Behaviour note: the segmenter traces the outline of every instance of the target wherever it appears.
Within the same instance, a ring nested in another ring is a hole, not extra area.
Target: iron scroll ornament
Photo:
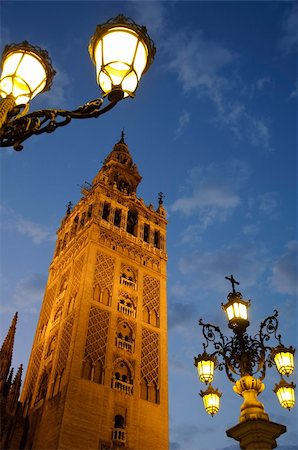
[[[7,121],[0,130],[0,147],[8,147],[12,146],[14,150],[19,151],[23,149],[23,142],[33,135],[38,135],[44,133],[51,133],[60,127],[67,125],[73,119],[79,119],[96,118],[113,108],[117,104],[120,99],[118,98],[113,99],[108,105],[101,109],[104,99],[98,98],[87,103],[72,111],[56,109],[42,110],[23,115],[21,111],[24,105],[17,106],[8,114]]]
[[[206,341],[203,346],[205,352],[209,344],[213,346],[215,351],[209,355],[222,360],[217,362],[216,367],[221,371],[225,369],[227,377],[231,382],[235,383],[236,381],[233,375],[239,375],[242,377],[246,375],[253,375],[260,372],[259,379],[262,381],[265,377],[267,366],[272,367],[274,363],[271,355],[273,348],[265,344],[273,337],[281,344],[281,334],[277,335],[278,325],[278,311],[274,309],[274,314],[266,318],[260,325],[259,332],[253,337],[249,336],[246,332],[234,336],[230,338],[223,335],[219,327],[208,323],[204,323],[200,318],[199,323],[202,328],[203,335]]]

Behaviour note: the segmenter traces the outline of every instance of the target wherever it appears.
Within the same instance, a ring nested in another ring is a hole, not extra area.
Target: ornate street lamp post
[[[51,61],[46,51],[31,45],[26,41],[19,44],[12,44],[5,47],[2,57],[2,73],[0,79],[0,139],[0,147],[12,147],[16,150],[22,150],[22,142],[34,134],[51,133],[59,127],[66,125],[74,118],[83,119],[100,116],[115,106],[121,99],[134,96],[143,73],[148,70],[153,61],[156,50],[153,42],[150,38],[145,27],[137,25],[134,21],[122,15],[118,15],[104,24],[97,26],[95,33],[90,40],[89,49],[90,56],[96,67],[96,79],[104,97],[108,97],[109,103],[102,109],[103,99],[99,98],[91,101],[73,111],[54,109],[36,111],[28,114],[30,102],[36,95],[50,89],[55,72],[52,67]]]
[[[234,335],[230,338],[223,335],[219,327],[199,320],[205,340],[203,344],[203,353],[195,357],[195,365],[198,370],[200,381],[210,384],[206,390],[200,392],[207,413],[213,415],[218,412],[221,393],[210,385],[214,377],[214,369],[225,370],[228,379],[234,384],[233,390],[244,398],[239,419],[239,424],[227,431],[227,435],[239,441],[241,449],[248,450],[258,449],[270,450],[276,447],[276,439],[287,430],[285,426],[271,422],[262,404],[257,397],[265,388],[262,381],[265,377],[267,367],[276,366],[281,378],[280,382],[276,385],[274,390],[282,407],[290,409],[295,405],[294,383],[289,383],[282,378],[283,375],[288,376],[292,374],[294,369],[294,357],[295,349],[291,347],[285,347],[281,342],[281,335],[277,334],[278,326],[278,312],[274,309],[274,314],[266,318],[260,325],[259,332],[253,337],[248,335],[246,330],[249,325],[248,312],[250,301],[244,300],[241,293],[235,291],[235,285],[239,285],[232,275],[226,278],[232,283],[232,291],[228,295],[226,304],[221,305],[227,315],[229,328],[233,331]],[[274,338],[279,345],[273,347],[268,345],[269,341]],[[209,354],[207,350],[210,343],[214,350]],[[236,379],[235,375],[240,378]]]

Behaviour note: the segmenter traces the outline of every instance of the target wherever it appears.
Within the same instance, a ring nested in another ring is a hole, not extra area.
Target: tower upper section
[[[111,188],[116,188],[117,190],[126,194],[131,194],[136,193],[137,187],[142,178],[139,173],[136,164],[134,164],[127,145],[124,140],[124,133],[122,130],[121,138],[119,142],[115,144],[113,149],[104,161],[103,166],[92,182],[95,187],[101,181]]]
[[[64,218],[58,231],[58,237],[55,256],[60,255],[61,251],[66,251],[75,236],[87,229],[92,223],[98,225],[100,230],[100,239],[107,239],[107,234],[112,233],[114,243],[112,247],[116,250],[115,241],[119,242],[119,253],[126,242],[139,248],[144,258],[143,264],[147,265],[145,260],[151,260],[150,266],[160,267],[161,260],[167,260],[166,251],[166,212],[163,205],[163,194],[159,192],[157,209],[151,204],[147,206],[142,198],[137,197],[136,190],[142,178],[135,163],[134,163],[122,132],[121,137],[104,161],[102,167],[94,178],[92,184],[85,183],[82,189],[83,198],[73,207],[69,204]],[[119,237],[118,241],[115,236]]]

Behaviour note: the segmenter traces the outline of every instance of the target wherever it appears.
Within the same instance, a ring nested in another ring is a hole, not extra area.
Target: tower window
[[[154,245],[156,248],[160,248],[160,233],[159,231],[155,231],[154,234]]]
[[[110,204],[106,202],[105,201],[103,208],[102,218],[107,221],[109,220],[110,212]]]
[[[123,313],[131,317],[136,317],[136,309],[133,303],[130,299],[126,298],[128,299],[121,298],[118,302],[118,311]]]
[[[114,224],[115,226],[120,227],[121,221],[121,209],[116,208],[115,211],[114,220]]]
[[[149,243],[150,229],[149,225],[148,224],[144,224],[144,241],[148,243]]]
[[[130,210],[128,211],[127,222],[127,232],[135,236],[137,235],[137,229],[138,217],[138,213],[135,211]]]
[[[133,333],[130,327],[126,322],[122,322],[118,327],[117,331],[116,344],[117,347],[127,351],[131,353],[134,351],[134,342]]]
[[[119,361],[115,368],[112,381],[112,388],[121,392],[125,394],[132,395],[133,391],[133,384],[132,375],[130,370],[128,366],[124,361]]]
[[[125,421],[123,416],[121,415],[116,415],[114,419],[114,427],[112,433],[112,440],[119,445],[125,445],[125,429],[124,431],[125,425]]]

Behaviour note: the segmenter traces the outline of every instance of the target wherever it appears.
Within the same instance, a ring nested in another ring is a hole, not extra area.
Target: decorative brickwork
[[[96,284],[100,286],[103,291],[106,287],[111,293],[114,277],[115,263],[115,259],[110,257],[102,252],[97,252],[95,269],[93,287],[95,288]]]
[[[57,374],[61,374],[62,372],[66,367],[67,360],[71,341],[72,333],[73,328],[74,318],[73,314],[67,318],[64,323],[61,337],[59,345],[59,354],[56,368],[56,372]]]
[[[150,275],[145,275],[143,281],[143,308],[146,307],[150,311],[154,310],[156,312],[157,316],[159,316],[160,304],[160,284],[159,280],[156,279],[149,276]]]
[[[83,268],[85,255],[83,254],[77,260],[74,265],[73,272],[71,289],[70,294],[71,297],[75,296],[79,290],[81,277]]]
[[[107,342],[108,334],[110,313],[107,312],[102,309],[97,307],[91,306],[89,315],[89,319],[87,336],[85,350],[84,359],[90,358],[93,363],[99,360],[104,368],[105,362],[105,358]]]
[[[50,315],[52,311],[52,308],[55,296],[56,290],[57,285],[55,283],[55,285],[48,289],[44,300],[41,316],[41,322],[45,324],[48,322]]]
[[[36,384],[36,379],[37,381],[43,350],[44,345],[42,343],[41,345],[35,348],[32,353],[33,353],[31,362],[30,366],[30,378],[27,383],[27,389],[23,394],[26,399],[30,398],[33,394]]]
[[[160,258],[155,258],[137,248],[136,245],[131,245],[125,242],[122,237],[104,230],[100,230],[100,242],[112,249],[115,250],[115,249],[125,255],[127,255],[136,261],[153,269],[159,270],[160,266]],[[134,237],[132,235],[131,239]]]
[[[159,333],[154,332],[143,327],[142,332],[142,339],[141,362],[141,378],[146,379],[147,383],[154,383],[159,387]]]

